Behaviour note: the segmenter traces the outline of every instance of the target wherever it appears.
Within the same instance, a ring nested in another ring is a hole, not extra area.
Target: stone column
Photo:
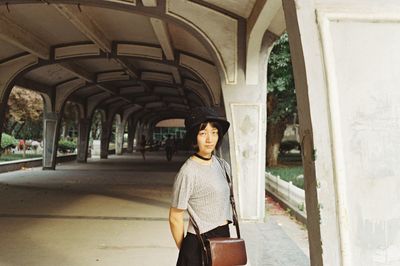
[[[232,170],[239,215],[242,220],[258,221],[263,221],[265,213],[265,164],[266,106],[266,91],[265,87],[259,86],[251,86],[243,83],[236,85],[225,85],[223,89],[226,112],[228,120],[232,123],[229,132],[231,166]]]
[[[56,161],[58,144],[59,122],[60,124],[59,118],[59,114],[55,112],[49,112],[44,114],[43,140],[43,170],[55,170]]]
[[[88,150],[89,142],[88,144],[89,138],[91,121],[87,118],[83,118],[85,119],[80,119],[78,127],[79,132],[78,141],[78,147],[77,162],[82,163],[86,163],[87,161]]]
[[[111,126],[112,126],[111,122],[103,122],[102,125],[101,141],[101,145],[100,158],[103,159],[107,159],[108,157],[109,144],[110,140],[111,132]]]
[[[150,124],[148,130],[148,139],[151,143],[153,141],[154,125],[152,124]]]
[[[116,125],[115,142],[115,147],[116,155],[122,155],[123,151],[124,136],[125,126],[122,122],[118,123],[118,121]]]
[[[133,148],[134,132],[134,128],[133,121],[134,120],[130,119],[128,121],[128,144],[127,151],[128,153],[132,153],[133,152]]]
[[[136,125],[136,132],[135,136],[136,134],[135,140],[136,138],[136,145],[135,149],[137,152],[140,144],[142,132],[143,128],[142,130],[142,125],[139,121]]]

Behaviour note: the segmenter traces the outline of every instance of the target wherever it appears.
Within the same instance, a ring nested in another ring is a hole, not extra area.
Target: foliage
[[[294,140],[289,140],[281,142],[279,152],[280,150],[280,154],[285,154],[294,149],[301,150],[301,148],[300,143]]]
[[[102,128],[101,129],[102,123],[102,117],[100,111],[96,110],[93,116],[91,128],[91,132],[90,136],[92,140],[99,140],[101,136],[101,132]]]
[[[1,146],[2,150],[11,148],[15,148],[18,144],[18,141],[12,136],[5,133],[2,133],[1,140]]]
[[[269,99],[273,98],[274,104],[273,106],[269,105],[270,109],[268,112],[268,122],[274,124],[291,117],[297,112],[297,104],[296,99],[292,65],[289,46],[288,36],[285,32],[275,44],[272,50],[269,58],[267,76],[268,83],[267,88]]]
[[[24,159],[23,157],[23,154],[4,154],[0,157],[0,161],[9,161],[20,160],[25,159],[38,158],[42,157],[42,154],[26,154]]]
[[[69,136],[70,137],[76,137],[77,135],[77,125],[79,122],[79,112],[77,107],[76,104],[70,102],[66,102],[66,103],[63,110],[63,115],[61,123],[62,127],[62,129],[61,136],[65,137]]]
[[[279,162],[284,165],[294,165],[299,166],[297,165],[302,165],[302,158],[300,153],[280,153],[278,157],[279,158]]]
[[[11,92],[8,99],[4,122],[3,127],[5,132],[18,138],[29,139],[42,139],[42,126],[43,104],[42,97],[36,92],[18,87],[14,87]]]
[[[43,112],[43,101],[40,95],[36,92],[25,89],[18,87],[14,87],[11,92],[8,99],[7,106],[7,113],[6,117],[11,120],[21,124],[22,123],[29,120],[35,121],[40,119],[40,117]]]
[[[275,176],[278,176],[283,180],[290,182],[290,181],[297,187],[304,189],[304,178],[298,178],[299,176],[304,174],[304,171],[303,167],[270,167],[265,170]]]
[[[76,142],[66,139],[60,139],[58,143],[58,150],[63,153],[74,152],[77,146]]]
[[[37,120],[29,120],[15,128],[14,135],[17,139],[28,139],[41,140],[43,137],[43,115],[41,114],[39,119]]]

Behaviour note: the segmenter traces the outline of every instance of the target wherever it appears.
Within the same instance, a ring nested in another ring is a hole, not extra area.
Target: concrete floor
[[[0,174],[0,266],[7,266],[37,266],[56,266],[128,265],[153,266],[174,265],[178,252],[169,231],[169,226],[167,221],[171,188],[175,175],[186,156],[176,156],[172,162],[167,162],[161,153],[149,153],[145,162],[137,155],[111,156],[108,160],[90,159],[87,164],[69,163],[58,165],[56,171],[43,171],[39,168],[25,169],[20,171]],[[250,259],[249,265],[308,265],[306,232],[283,214],[273,213],[263,224],[243,223],[242,228]]]

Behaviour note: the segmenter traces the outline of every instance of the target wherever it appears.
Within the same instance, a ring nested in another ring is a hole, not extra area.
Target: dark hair
[[[202,123],[197,126],[193,127],[190,131],[186,132],[186,136],[192,147],[197,150],[198,149],[197,142],[197,136],[200,131],[205,129],[209,123],[212,127],[219,129],[218,130],[218,141],[216,147],[217,150],[220,146],[222,142],[223,136],[222,126],[218,122],[214,121],[207,121]]]

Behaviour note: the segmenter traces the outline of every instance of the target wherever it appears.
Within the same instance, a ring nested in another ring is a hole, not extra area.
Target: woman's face
[[[217,144],[219,136],[218,135],[218,130],[215,126],[214,128],[209,122],[206,127],[202,130],[199,131],[197,137],[197,143],[200,155],[210,155],[214,150]]]

